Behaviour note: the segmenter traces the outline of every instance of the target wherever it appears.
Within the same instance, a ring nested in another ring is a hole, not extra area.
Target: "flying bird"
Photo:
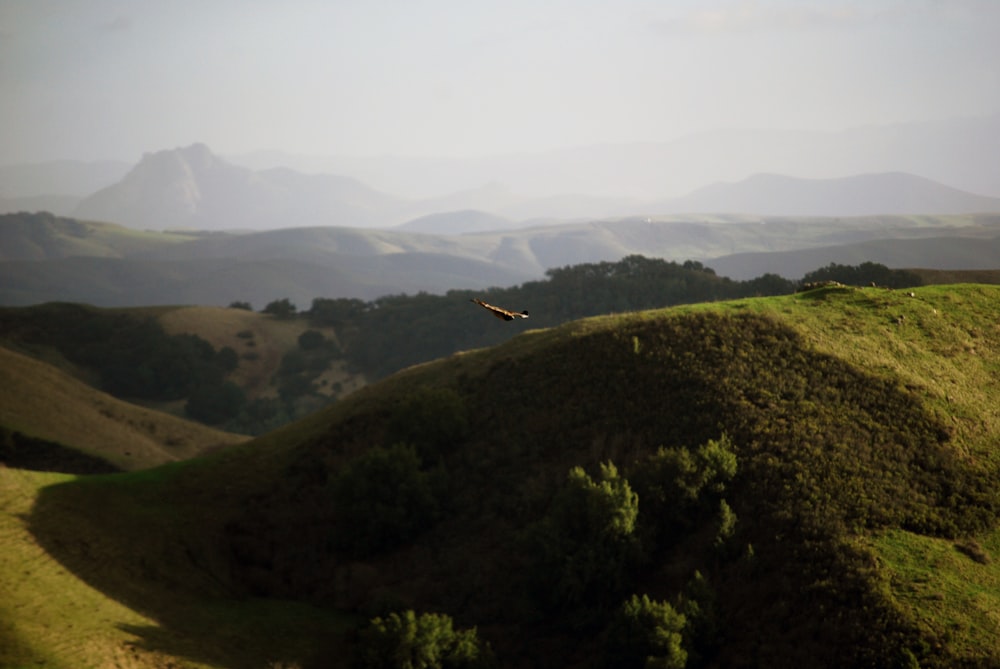
[[[506,321],[510,321],[516,318],[528,318],[529,314],[527,310],[520,312],[511,311],[491,305],[481,300],[473,298],[471,301],[490,311],[495,316]]]

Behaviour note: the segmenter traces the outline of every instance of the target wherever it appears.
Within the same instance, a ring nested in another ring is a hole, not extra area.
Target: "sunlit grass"
[[[959,657],[974,659],[993,658],[1000,645],[1000,530],[981,537],[956,541],[922,536],[899,530],[894,530],[872,538],[867,544],[876,550],[881,559],[880,579],[891,601],[903,614],[908,621],[928,636],[948,643]]]

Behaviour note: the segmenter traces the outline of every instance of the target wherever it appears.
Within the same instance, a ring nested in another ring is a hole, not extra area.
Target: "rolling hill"
[[[4,458],[12,467],[23,461],[32,462],[32,468],[59,468],[66,448],[108,463],[121,470],[134,470],[194,457],[218,448],[246,441],[246,437],[224,432],[120,400],[97,390],[56,367],[4,347],[0,347],[0,426],[15,443],[10,459]]]
[[[715,259],[739,253],[766,253],[830,247],[881,240],[879,261],[889,266],[940,269],[980,268],[987,241],[1000,236],[1000,215],[888,216],[846,218],[772,217],[728,215],[637,217],[452,235],[426,234],[408,231],[326,227],[301,228],[241,233],[171,234],[134,231],[124,227],[34,214],[0,215],[0,235],[5,259],[0,263],[0,305],[27,305],[51,301],[73,301],[105,306],[134,306],[176,304],[226,305],[236,300],[258,305],[286,297],[303,308],[318,296],[373,299],[386,295],[425,292],[441,294],[452,289],[484,289],[538,279],[549,269],[589,262],[616,261],[633,253],[679,261],[695,259],[712,266]],[[740,272],[740,278],[757,269],[797,279],[803,274],[794,254],[766,256],[743,267],[727,262],[726,271]],[[938,238],[922,246],[897,244],[893,240]],[[986,240],[982,246],[971,240]]]
[[[362,637],[349,632],[371,617],[402,609],[446,614],[490,643],[503,667],[585,667],[644,651],[642,634],[623,641],[620,603],[633,592],[670,605],[683,616],[675,639],[690,666],[993,666],[1000,659],[996,585],[1000,576],[998,406],[1000,349],[995,287],[953,284],[902,291],[832,287],[779,298],[760,298],[593,318],[520,335],[500,346],[456,354],[397,374],[295,424],[218,454],[149,471],[69,480],[0,469],[6,555],[29,556],[38,579],[20,579],[21,561],[0,558],[0,583],[8,583],[0,624],[12,641],[0,651],[0,664],[101,665],[126,655],[134,667],[180,667],[347,666]],[[78,605],[45,595],[58,589]]]

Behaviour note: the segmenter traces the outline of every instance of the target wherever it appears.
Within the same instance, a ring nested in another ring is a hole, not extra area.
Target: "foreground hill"
[[[168,462],[194,457],[220,447],[246,441],[245,437],[220,431],[122,401],[95,389],[59,369],[4,347],[0,347],[0,428],[5,436],[5,447],[0,454],[0,461],[12,466],[61,471],[99,471],[102,465],[124,470],[142,469]]]
[[[11,637],[0,663],[63,666],[106,663],[129,652],[133,666],[248,667],[261,665],[346,666],[359,638],[344,632],[370,617],[401,609],[444,613],[489,642],[504,667],[642,666],[647,655],[686,666],[995,666],[1000,659],[998,494],[997,411],[1000,332],[994,319],[998,288],[965,284],[900,291],[844,288],[589,319],[525,333],[498,347],[461,353],[396,374],[296,424],[211,457],[136,474],[58,481],[0,471],[0,489],[37,499],[25,521],[23,502],[5,501],[4,529],[16,554],[31,555],[41,574],[37,583],[1,573],[0,582],[17,582],[0,621]],[[645,632],[631,627],[618,606],[632,594],[645,595],[671,613]],[[99,616],[78,619],[64,600],[45,599],[50,586]],[[652,643],[662,631],[670,646]]]

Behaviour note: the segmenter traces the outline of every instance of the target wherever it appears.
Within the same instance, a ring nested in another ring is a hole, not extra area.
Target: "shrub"
[[[387,428],[386,442],[391,443],[402,442],[414,444],[425,462],[435,463],[458,443],[466,438],[470,431],[470,422],[463,398],[454,390],[447,388],[422,387],[404,397],[390,419]]]
[[[595,605],[617,596],[624,588],[627,576],[639,556],[639,547],[635,532],[638,509],[638,498],[624,478],[620,477],[613,463],[602,464],[599,480],[595,481],[579,466],[571,470],[566,484],[557,494],[545,518],[533,529],[538,559],[535,575],[536,593],[544,604],[558,608],[565,608]]]
[[[683,632],[686,621],[685,616],[674,609],[669,603],[650,600],[647,595],[632,595],[620,608],[609,627],[605,652],[605,666],[626,669],[634,668],[659,669],[681,669],[686,665],[688,655],[683,646]]]
[[[481,669],[497,666],[489,645],[480,641],[475,628],[468,630],[454,630],[451,617],[443,614],[429,613],[417,615],[412,609],[407,611],[373,619],[368,627],[361,632],[355,666],[361,669]]]
[[[298,338],[298,344],[301,349],[306,350],[313,350],[322,347],[325,342],[326,344],[326,337],[319,331],[310,329],[302,333]]]
[[[436,520],[438,506],[429,475],[421,470],[421,461],[413,446],[400,443],[387,448],[377,446],[348,464],[334,480],[332,491],[337,521],[335,543],[348,551],[359,554],[369,554],[396,547],[414,538]]]
[[[725,434],[717,440],[710,440],[693,451],[685,447],[660,448],[642,462],[633,475],[636,488],[643,502],[644,517],[656,525],[647,529],[657,536],[687,530],[697,525],[705,514],[719,512],[722,493],[737,471],[737,461],[730,439]],[[733,524],[724,520],[720,530],[731,530]],[[721,511],[724,516],[732,512],[726,505]]]
[[[201,422],[212,425],[216,425],[236,417],[241,411],[246,403],[246,396],[242,389],[232,382],[226,382],[220,385],[208,385],[197,388],[191,393],[185,407],[185,413],[192,418]]]
[[[273,301],[267,304],[263,310],[263,313],[272,315],[280,319],[290,319],[294,317],[298,308],[291,302],[289,298],[281,298],[283,299]]]

